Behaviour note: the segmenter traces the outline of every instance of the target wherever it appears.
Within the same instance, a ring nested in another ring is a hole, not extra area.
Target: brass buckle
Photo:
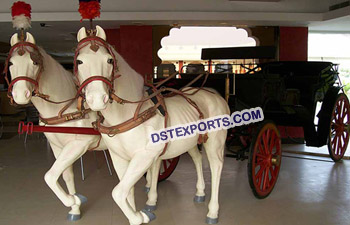
[[[74,119],[72,114],[68,114],[70,115],[66,115],[65,118],[66,121],[69,121]]]

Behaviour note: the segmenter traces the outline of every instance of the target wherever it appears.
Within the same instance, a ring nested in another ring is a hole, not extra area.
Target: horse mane
[[[74,76],[71,72],[67,70],[41,47],[38,48],[43,58],[43,70],[42,75],[39,82],[45,83],[45,85],[42,85],[42,92],[54,96],[61,97],[64,99],[51,99],[54,100],[63,100],[68,97],[63,95],[67,94],[70,97],[74,97],[75,93],[76,93],[76,89],[74,81]],[[63,88],[63,92],[61,88]]]
[[[121,84],[128,87],[126,88],[129,90],[131,90],[135,92],[139,91],[139,93],[133,93],[139,95],[143,96],[144,79],[142,75],[134,70],[126,61],[115,49],[112,45],[108,44],[113,53],[114,54],[117,61],[117,65],[118,69],[117,74],[121,74],[121,77],[116,79],[114,82],[115,88],[117,84]],[[124,93],[120,92],[120,96],[123,97]],[[115,90],[118,91],[118,88]],[[136,100],[140,100],[138,99],[133,99]]]

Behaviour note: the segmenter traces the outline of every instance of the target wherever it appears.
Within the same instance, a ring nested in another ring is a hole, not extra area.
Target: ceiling
[[[334,32],[350,32],[350,6],[329,12],[329,6],[340,1],[348,1],[346,0],[244,0],[239,1],[219,0],[161,0],[130,0],[126,1],[102,0],[101,7],[101,17],[94,22],[105,28],[116,28],[122,25],[130,24],[139,25],[169,25],[178,24],[183,26],[188,25],[223,26],[308,26],[311,31]],[[80,16],[77,11],[78,5],[78,0],[68,1],[46,0],[25,0],[32,5],[32,27],[30,31],[34,36],[38,44],[44,47],[49,52],[63,55],[72,52],[76,44],[75,34],[81,26],[87,26],[87,22],[80,22]],[[6,1],[1,3],[0,14],[0,42],[8,43],[11,36],[15,31],[12,27],[10,9],[13,1]],[[46,26],[41,26],[44,22]]]

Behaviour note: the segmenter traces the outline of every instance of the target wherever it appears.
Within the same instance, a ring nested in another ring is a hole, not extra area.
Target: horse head
[[[38,86],[38,81],[42,67],[42,57],[39,50],[35,44],[34,38],[31,34],[27,32],[25,40],[19,40],[17,32],[12,36],[10,41],[11,47],[10,52],[6,61],[5,70],[6,78],[8,82],[7,74],[9,70],[10,72],[12,81],[8,83],[9,87],[8,92],[9,97],[13,99],[17,104],[28,104],[31,99],[33,93],[37,92]]]
[[[113,81],[115,77],[115,72],[117,68],[116,63],[116,59],[110,45],[106,41],[106,35],[104,30],[100,26],[96,26],[96,30],[92,31],[88,34],[84,27],[80,29],[77,35],[78,45],[75,55],[74,63],[75,67],[74,71],[80,85],[78,92],[83,92],[85,95],[86,101],[91,110],[98,111],[105,109],[110,98],[110,94],[113,90]]]

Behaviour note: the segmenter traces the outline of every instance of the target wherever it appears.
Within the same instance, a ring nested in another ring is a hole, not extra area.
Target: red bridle
[[[101,81],[107,85],[109,89],[110,94],[114,92],[114,80],[119,77],[120,77],[120,75],[116,75],[117,69],[117,61],[114,53],[111,46],[105,41],[102,39],[94,35],[91,35],[81,40],[78,44],[77,48],[75,52],[74,61],[74,75],[75,75],[78,82],[78,86],[79,86],[77,94],[79,95],[88,84],[94,81]],[[94,51],[96,52],[100,46],[106,48],[113,59],[113,66],[111,74],[109,79],[105,77],[100,75],[92,76],[82,82],[80,82],[78,75],[78,71],[77,58],[81,49],[89,45],[90,44],[91,44],[90,48]]]
[[[32,83],[34,86],[34,90],[32,94],[33,96],[41,94],[39,92],[39,82],[43,69],[43,65],[42,56],[38,48],[35,44],[28,42],[27,42],[22,41],[12,46],[5,62],[5,67],[3,72],[5,76],[4,76],[6,81],[8,85],[8,90],[7,94],[10,99],[12,104],[14,103],[13,97],[12,94],[13,87],[16,82],[23,80]],[[25,76],[21,76],[17,77],[10,82],[9,81],[8,77],[9,65],[9,61],[11,58],[14,52],[14,51],[19,48],[18,53],[21,56],[25,54],[25,51],[29,53],[31,58],[39,67],[39,68],[36,75],[36,79],[33,79],[29,77]],[[26,47],[30,47],[34,50],[32,51],[31,51]]]

